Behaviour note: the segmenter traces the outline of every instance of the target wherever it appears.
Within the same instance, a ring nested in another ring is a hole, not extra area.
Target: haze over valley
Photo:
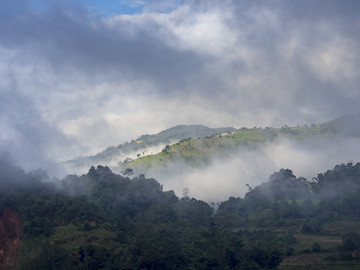
[[[360,1],[352,0],[258,0],[50,0],[0,0],[0,270],[59,269],[257,269],[359,269],[360,231]]]
[[[292,127],[284,126],[280,128],[224,128],[212,129],[199,125],[187,126],[183,125],[171,128],[154,135],[143,135],[138,138],[124,144],[110,147],[95,155],[87,157],[79,157],[64,163],[70,172],[86,173],[90,167],[99,165],[108,166],[115,172],[122,173],[127,169],[132,169],[132,175],[144,174],[149,177],[154,177],[163,185],[165,190],[173,190],[181,197],[183,189],[187,189],[190,195],[207,201],[219,201],[224,200],[231,196],[244,196],[248,189],[246,185],[255,186],[265,182],[270,174],[282,168],[291,168],[296,175],[300,175],[310,180],[317,175],[319,169],[324,171],[340,163],[356,162],[360,148],[359,144],[360,128],[359,130],[360,114],[341,117],[325,123]]]

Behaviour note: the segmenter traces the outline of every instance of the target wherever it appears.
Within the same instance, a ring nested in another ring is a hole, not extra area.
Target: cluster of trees
[[[17,186],[10,190],[3,190],[0,199],[0,211],[8,207],[17,211],[22,221],[22,244],[16,266],[20,269],[245,269],[275,268],[280,262],[283,254],[276,248],[248,247],[244,246],[241,234],[230,231],[214,224],[213,219],[214,209],[204,202],[188,197],[180,199],[171,191],[164,192],[161,185],[155,179],[148,179],[141,175],[132,179],[112,173],[108,167],[99,166],[96,168],[92,167],[86,175],[79,176],[71,175],[60,181],[44,182],[33,180],[31,189],[24,189]],[[68,232],[71,237],[58,233],[65,228],[73,232]],[[29,176],[20,171],[24,182],[30,180]]]
[[[320,232],[321,224],[335,217],[345,217],[360,218],[360,163],[355,164],[349,163],[335,166],[335,168],[324,173],[320,173],[317,177],[309,181],[302,177],[297,178],[290,169],[283,169],[271,175],[268,182],[262,184],[254,188],[249,187],[249,191],[244,198],[237,198],[231,197],[226,201],[220,204],[216,217],[222,220],[226,220],[232,226],[242,226],[251,225],[274,226],[285,225],[295,219],[303,219],[305,223],[302,229],[306,232]],[[311,219],[311,223],[305,221]],[[250,218],[255,216],[259,218]]]
[[[291,246],[296,240],[292,234],[280,236],[269,231],[249,229],[270,226],[283,226],[295,219],[301,219],[303,223],[301,229],[302,233],[320,233],[324,222],[336,216],[360,217],[360,164],[339,165],[310,182],[294,176],[291,170],[281,170],[271,175],[268,182],[249,190],[244,198],[231,197],[226,201],[221,203],[216,211],[205,202],[188,197],[178,198],[173,191],[163,191],[161,186],[156,180],[147,178],[143,175],[131,178],[115,174],[107,167],[91,167],[88,173],[81,176],[71,175],[60,181],[40,181],[45,178],[42,172],[27,174],[5,162],[0,161],[0,214],[7,207],[16,210],[22,221],[22,244],[17,261],[17,269],[275,269],[286,255],[291,255]],[[360,237],[354,232],[344,236],[344,250],[359,249],[358,242],[354,241]],[[320,246],[314,244],[313,251],[318,253]],[[67,229],[68,236],[61,232]]]

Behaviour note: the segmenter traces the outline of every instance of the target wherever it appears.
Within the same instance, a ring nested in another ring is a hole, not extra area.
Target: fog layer
[[[271,174],[283,168],[292,170],[297,177],[304,177],[310,181],[320,173],[333,168],[338,164],[350,162],[356,162],[359,160],[360,142],[359,138],[339,138],[335,140],[308,140],[304,142],[298,142],[285,139],[263,145],[256,150],[240,150],[236,153],[225,159],[214,159],[209,167],[203,168],[192,168],[184,164],[179,162],[171,164],[166,168],[159,171],[150,171],[146,172],[148,176],[155,177],[160,183],[164,185],[164,189],[174,190],[178,196],[182,196],[183,188],[188,188],[190,196],[210,202],[213,201],[217,202],[226,200],[230,196],[236,196],[243,197],[249,190],[247,184],[252,188],[267,181]]]

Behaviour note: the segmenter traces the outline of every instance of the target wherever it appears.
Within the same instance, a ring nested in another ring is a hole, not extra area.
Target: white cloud
[[[314,48],[305,55],[305,61],[313,71],[313,72],[319,76],[321,80],[333,82],[341,84],[345,81],[349,80],[353,80],[358,77],[357,67],[359,51],[357,46],[350,41],[344,40],[341,38],[333,38],[335,39],[325,42],[318,47]]]
[[[344,3],[332,2],[328,4],[340,13],[335,18],[329,10],[310,1],[292,2],[217,1],[147,1],[143,14],[113,16],[105,19],[93,17],[84,10],[72,15],[72,4],[63,4],[55,12],[50,9],[41,13],[22,11],[15,14],[0,15],[0,94],[7,95],[10,89],[16,88],[18,102],[10,110],[16,111],[25,100],[33,105],[36,111],[33,115],[34,120],[76,140],[82,147],[68,146],[66,156],[93,153],[110,145],[116,145],[145,133],[155,133],[177,124],[204,124],[212,127],[223,126],[263,126],[305,123],[316,123],[359,110],[359,55],[357,30],[359,20],[353,12],[354,8]],[[11,120],[3,134],[10,134],[22,131],[11,125]],[[6,117],[12,117],[11,112],[5,111]],[[134,1],[138,6],[146,3]],[[66,152],[62,144],[61,151]],[[305,7],[308,12],[302,12]]]

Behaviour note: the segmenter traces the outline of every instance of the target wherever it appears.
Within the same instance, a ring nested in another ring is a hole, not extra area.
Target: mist
[[[91,158],[86,158],[86,161],[80,166],[76,164],[64,162],[62,164],[68,174],[84,174],[88,172],[90,167],[99,165],[104,166],[109,166],[113,171],[117,173],[121,173],[121,169],[119,169],[119,165],[125,162],[126,159],[134,160],[138,158],[143,156],[157,154],[162,151],[167,144],[172,144],[176,142],[174,141],[171,142],[158,144],[156,145],[144,147],[137,150],[127,151],[123,151],[119,150],[119,153],[106,158],[102,158],[101,160],[91,161]],[[89,156],[91,157],[97,157],[96,156]]]
[[[271,174],[283,168],[292,170],[297,177],[304,177],[309,181],[318,174],[333,169],[335,165],[345,163],[359,161],[360,139],[353,137],[338,137],[326,139],[322,138],[310,139],[303,141],[296,141],[285,138],[279,138],[278,140],[261,145],[255,149],[247,149],[243,148],[225,158],[216,158],[212,159],[210,165],[200,168],[193,168],[179,161],[171,163],[167,167],[157,171],[156,170],[142,171],[149,177],[154,177],[163,185],[165,190],[174,190],[177,196],[183,196],[183,188],[189,188],[189,196],[209,202],[219,202],[227,200],[230,196],[243,197],[249,190],[248,185],[253,188],[256,186],[268,181]]]
[[[128,14],[122,9],[111,10],[95,9],[87,1],[3,0],[0,5],[0,154],[8,157],[12,162],[28,171],[44,168],[51,175],[60,177],[67,173],[74,173],[59,165],[61,161],[96,153],[112,145],[116,145],[147,133],[155,133],[178,124],[202,124],[213,127],[228,126],[273,126],[319,123],[347,114],[358,112],[360,106],[359,77],[360,64],[358,0],[327,1],[326,5],[317,1],[187,1],[122,1],[124,6],[138,7]],[[227,160],[214,160],[213,165],[202,171],[175,164],[166,170],[179,184],[158,175],[166,188],[173,188],[180,194],[183,187],[189,187],[191,195],[220,201],[230,195],[243,195],[246,191],[245,184],[254,185],[264,182],[273,171],[288,167],[298,176],[313,177],[317,172],[331,168],[338,163],[358,160],[355,151],[358,141],[338,142],[308,142],[304,148],[295,142],[281,141],[261,147],[257,152],[242,151]]]

